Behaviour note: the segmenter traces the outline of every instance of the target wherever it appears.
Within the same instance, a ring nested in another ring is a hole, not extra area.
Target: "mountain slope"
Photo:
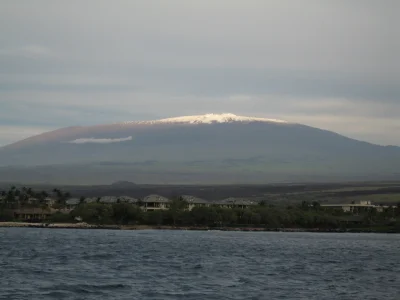
[[[288,123],[280,120],[244,117],[227,114],[216,115],[209,114],[200,116],[190,116],[143,122],[129,122],[106,125],[64,128],[37,136],[0,148],[0,180],[4,180],[7,174],[15,180],[21,178],[25,181],[33,176],[40,181],[64,180],[60,173],[65,173],[65,180],[70,181],[72,177],[81,182],[100,183],[122,180],[131,180],[135,182],[177,182],[174,178],[179,178],[179,182],[198,183],[218,180],[222,183],[238,182],[293,181],[341,178],[348,180],[357,179],[392,179],[397,177],[400,169],[400,149],[396,147],[386,147],[358,141],[327,131],[298,124]],[[78,179],[75,175],[78,171],[84,178]],[[41,180],[39,174],[47,174]]]

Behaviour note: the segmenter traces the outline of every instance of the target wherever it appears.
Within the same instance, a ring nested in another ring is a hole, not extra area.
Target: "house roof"
[[[155,203],[153,202],[160,203],[167,203],[171,201],[167,198],[159,195],[151,194],[153,195],[149,195],[143,198],[143,202],[147,202],[148,203],[150,202]]]
[[[85,198],[84,201],[86,203],[92,203],[97,202],[97,198],[95,197],[93,198]]]
[[[188,195],[185,195],[181,196],[183,200],[187,201],[190,204],[206,204],[211,203],[208,201],[194,196]]]
[[[69,198],[71,199],[67,199],[66,202],[67,205],[76,205],[80,203],[80,199],[76,198]]]
[[[225,205],[253,205],[257,204],[253,201],[243,198],[237,198],[232,197],[228,198],[215,202],[216,204]]]
[[[122,196],[118,197],[120,200],[120,202],[125,203],[137,203],[139,200],[136,198],[131,197],[127,196]]]
[[[118,199],[117,197],[113,196],[105,196],[101,197],[99,202],[102,203],[117,203]]]

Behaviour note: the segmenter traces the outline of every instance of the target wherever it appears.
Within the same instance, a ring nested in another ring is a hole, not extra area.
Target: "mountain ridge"
[[[162,119],[158,121],[144,121],[63,128],[26,139],[4,147],[0,148],[0,182],[12,174],[17,180],[26,166],[30,168],[21,178],[35,177],[33,168],[37,167],[37,174],[46,174],[46,180],[50,181],[57,177],[59,181],[66,180],[76,180],[76,173],[87,174],[83,179],[96,184],[96,178],[113,181],[123,180],[143,183],[143,177],[150,184],[154,180],[175,182],[174,177],[193,183],[201,183],[205,180],[241,182],[272,180],[279,178],[280,181],[303,178],[325,179],[342,177],[348,180],[355,178],[397,179],[400,166],[400,147],[383,146],[353,139],[331,131],[274,119],[244,117],[231,114],[208,114],[204,115]],[[44,166],[54,166],[47,170]]]
[[[55,140],[58,138],[72,136],[76,133],[77,134],[85,133],[85,131],[90,131],[103,130],[112,131],[121,127],[125,128],[129,128],[129,126],[142,126],[151,125],[155,126],[182,125],[197,125],[218,123],[218,124],[238,122],[242,123],[263,122],[268,123],[293,124],[289,122],[277,119],[272,119],[256,117],[248,117],[240,116],[230,113],[224,113],[220,114],[208,113],[210,114],[185,116],[144,121],[129,121],[106,124],[101,124],[85,126],[70,126],[49,131],[41,134],[26,138],[22,140],[0,147],[0,149],[14,148],[14,147],[28,142],[37,140],[40,142],[43,138],[47,138],[50,140]],[[91,139],[95,137],[87,136],[83,139]],[[128,137],[116,137],[122,139]],[[70,142],[65,140],[64,142]]]

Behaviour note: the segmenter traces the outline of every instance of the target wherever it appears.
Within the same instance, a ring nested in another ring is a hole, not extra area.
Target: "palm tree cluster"
[[[4,190],[0,191],[0,204],[2,208],[6,208],[15,209],[25,207],[46,207],[47,205],[46,199],[53,198],[57,206],[64,206],[67,199],[71,196],[69,192],[64,192],[59,189],[54,189],[50,191],[43,190],[37,191],[30,187],[23,186],[21,187],[11,186],[8,190]]]

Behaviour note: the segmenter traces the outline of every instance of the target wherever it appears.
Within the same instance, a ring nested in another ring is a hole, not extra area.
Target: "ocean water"
[[[361,299],[400,299],[400,235],[368,234],[236,232],[209,231],[205,232],[187,231],[161,231],[155,230],[133,231],[7,228],[0,228],[0,299],[142,299],[146,300],[161,299]]]

